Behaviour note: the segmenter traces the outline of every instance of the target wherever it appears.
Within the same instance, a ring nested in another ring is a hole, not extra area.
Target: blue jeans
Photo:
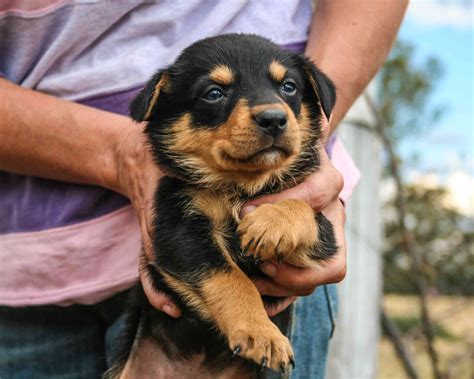
[[[335,327],[335,319],[337,311],[337,294],[335,285],[326,285],[317,288],[312,295],[298,299],[295,306],[291,336],[292,345],[294,349],[296,361],[296,366],[291,375],[291,379],[317,379],[324,378],[329,342]]]
[[[68,307],[49,306],[18,308],[0,307],[0,378],[11,379],[76,379],[99,378],[108,367],[113,358],[111,354],[113,343],[122,325],[121,314],[125,292],[95,305],[76,305]],[[335,309],[335,286],[319,287],[313,295],[299,299],[296,305],[292,328],[292,340],[298,365],[292,374],[291,378],[323,378],[329,339],[332,332]]]

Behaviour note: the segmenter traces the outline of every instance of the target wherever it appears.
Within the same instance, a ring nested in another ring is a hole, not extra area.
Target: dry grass
[[[436,348],[439,353],[442,371],[449,374],[448,379],[474,379],[474,298],[470,297],[444,296],[437,296],[429,299],[429,306],[433,320],[441,328],[436,338]],[[419,316],[418,302],[415,296],[395,295],[385,295],[384,304],[390,317],[403,321],[410,321]],[[386,338],[382,338],[379,345],[379,360],[378,379],[390,379],[407,378],[395,354],[391,344]],[[431,370],[428,356],[425,351],[416,325],[405,334],[404,341],[413,359],[420,378],[432,378]]]

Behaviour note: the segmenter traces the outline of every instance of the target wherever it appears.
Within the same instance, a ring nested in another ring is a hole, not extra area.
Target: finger
[[[293,266],[284,262],[278,263],[275,261],[266,263],[274,265],[274,275],[271,277],[275,284],[289,292],[295,294],[310,288],[316,287],[316,285],[321,284],[317,269],[311,268],[304,268]]]
[[[165,313],[174,318],[179,318],[182,314],[182,312],[175,304],[171,299],[171,298],[162,292],[156,290],[153,286],[150,278],[146,272],[140,271],[140,279],[146,296],[153,307]]]
[[[282,262],[278,267],[277,274],[273,279],[279,285],[293,291],[301,296],[311,294],[310,290],[324,284],[337,283],[341,281],[345,275],[345,258],[342,256],[337,256],[329,262],[321,262],[319,268],[302,268],[293,266]]]
[[[254,279],[254,283],[257,289],[261,295],[277,297],[286,297],[293,296],[297,295],[294,290],[283,287],[269,279],[261,278],[257,278],[259,279]]]
[[[287,308],[293,303],[294,303],[297,298],[297,296],[290,296],[292,297],[287,297],[277,304],[272,306],[268,305],[265,305],[265,308],[269,317],[272,317],[278,314]]]
[[[138,213],[139,219],[139,223],[141,232],[143,247],[143,251],[145,255],[147,261],[153,261],[154,258],[153,253],[153,247],[152,243],[150,230],[148,226],[146,214],[145,210],[141,209]]]

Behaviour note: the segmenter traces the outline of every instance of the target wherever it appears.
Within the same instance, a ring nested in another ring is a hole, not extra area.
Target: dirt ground
[[[440,366],[447,379],[474,379],[474,297],[442,296],[436,296],[429,299],[429,306],[432,318],[436,324],[436,333],[435,344],[440,357]],[[413,296],[399,295],[386,295],[383,300],[388,313],[404,331],[404,341],[407,348],[412,357],[420,378],[432,378],[429,357],[425,352],[423,343],[419,333],[419,308],[417,298]],[[378,379],[401,379],[407,377],[402,366],[397,358],[390,342],[387,338],[383,337],[379,344],[379,356]]]

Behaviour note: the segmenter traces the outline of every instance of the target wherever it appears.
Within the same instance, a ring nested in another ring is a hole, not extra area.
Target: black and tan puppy
[[[154,227],[154,262],[147,267],[156,289],[168,293],[184,311],[182,317],[174,319],[154,309],[148,302],[139,283],[134,290],[128,316],[129,327],[119,362],[109,375],[120,376],[126,363],[141,347],[140,342],[154,345],[171,364],[197,364],[213,378],[234,367],[251,375],[259,365],[283,371],[294,359],[290,343],[266,314],[263,301],[278,301],[278,299],[262,299],[250,278],[264,275],[257,269],[258,262],[274,258],[302,267],[314,266],[334,255],[337,250],[331,224],[321,213],[316,214],[308,204],[299,200],[288,200],[261,206],[240,220],[239,213],[242,204],[255,197],[280,191],[303,181],[319,164],[318,147],[322,117],[328,118],[335,100],[335,92],[331,81],[304,57],[282,49],[262,37],[233,34],[206,39],[189,46],[170,67],[157,73],[131,105],[131,117],[137,121],[147,121],[146,133],[157,163],[172,175],[161,180],[156,195]]]

